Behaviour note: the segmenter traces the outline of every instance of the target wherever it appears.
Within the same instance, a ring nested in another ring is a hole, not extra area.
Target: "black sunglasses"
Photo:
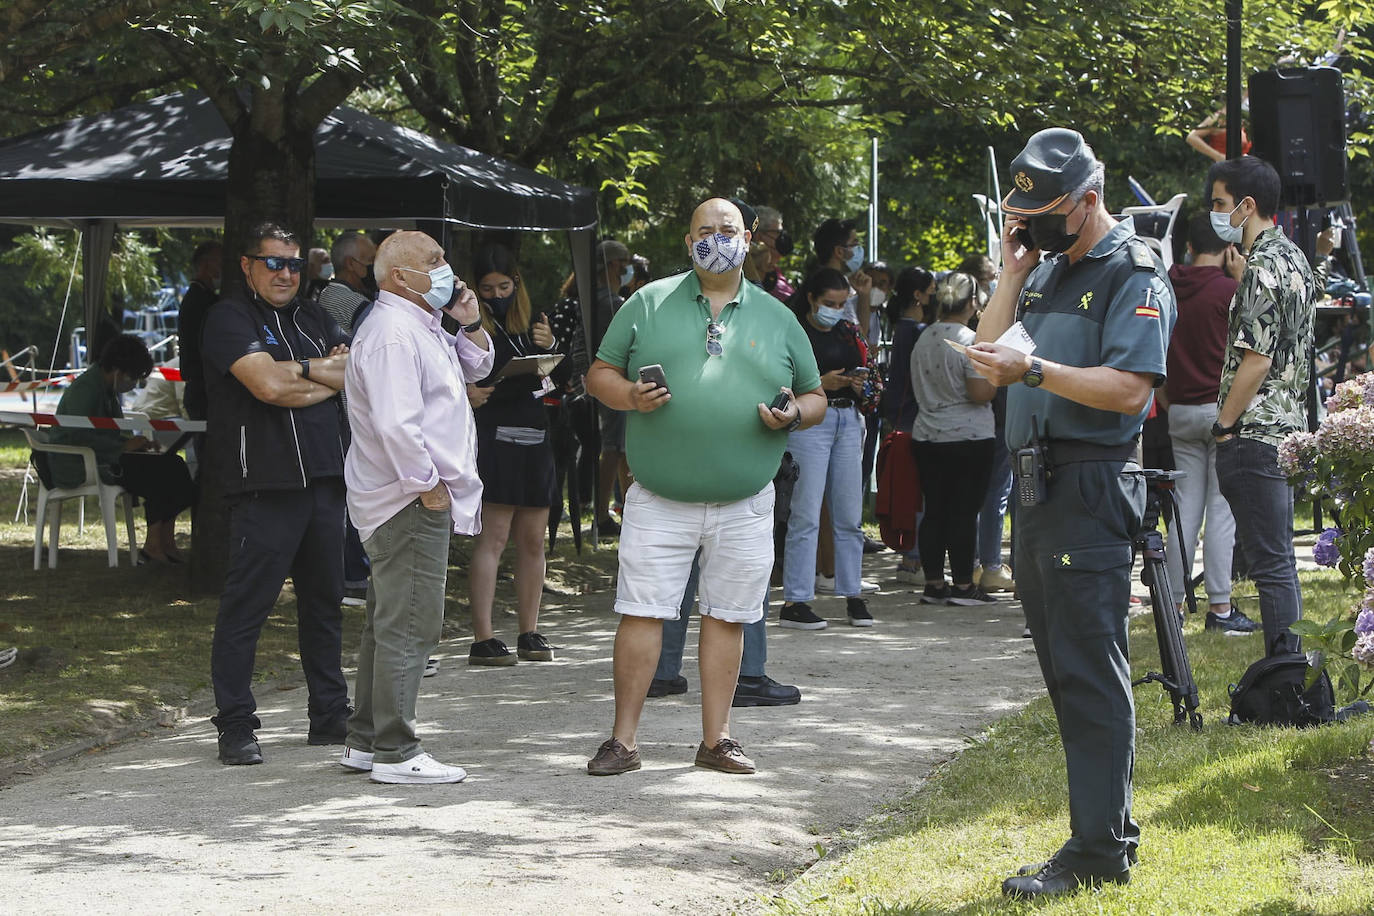
[[[718,357],[723,354],[723,344],[721,339],[724,329],[722,325],[715,321],[710,321],[707,326],[706,349],[708,356]]]
[[[248,255],[250,259],[262,261],[269,271],[276,272],[286,269],[293,274],[299,274],[306,264],[306,259],[299,257],[265,256],[254,255]]]

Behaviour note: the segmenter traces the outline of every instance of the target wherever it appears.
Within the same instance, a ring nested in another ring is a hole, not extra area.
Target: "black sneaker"
[[[621,534],[621,528],[620,524],[611,519],[596,522],[597,526],[598,536],[602,538],[617,537]]]
[[[532,631],[519,634],[517,644],[518,659],[536,661],[552,661],[554,657],[554,649],[538,631]]]
[[[1221,618],[1209,610],[1206,616],[1205,625],[1205,630],[1221,632],[1228,636],[1243,636],[1248,635],[1260,629],[1260,625],[1248,617],[1238,608],[1232,605],[1230,615]]]
[[[863,554],[869,554],[880,553],[887,549],[886,544],[881,541],[865,536],[863,542]]]
[[[470,665],[497,666],[508,666],[517,664],[517,658],[502,641],[497,638],[493,637],[485,641],[472,643],[468,661]]]
[[[951,593],[951,588],[947,583],[942,582],[938,584],[933,584],[927,583],[924,588],[920,601],[922,604],[948,604]]]
[[[875,621],[868,609],[865,599],[850,596],[847,600],[847,614],[850,625],[857,627],[870,627],[874,626]]]
[[[827,622],[815,614],[809,605],[803,602],[783,606],[779,613],[779,627],[808,630],[819,630],[827,628]]]
[[[686,678],[680,675],[671,679],[653,679],[645,696],[651,698],[658,698],[670,695],[686,694],[689,685]]]
[[[252,765],[264,763],[260,747],[252,729],[246,725],[231,726],[218,736],[218,758],[223,765]]]
[[[947,603],[952,605],[967,606],[987,605],[996,603],[997,599],[990,596],[976,585],[970,585],[962,588],[955,586],[950,588]]]
[[[342,606],[359,607],[366,607],[367,588],[362,588],[345,588],[341,601]]]
[[[314,746],[343,745],[348,734],[348,722],[354,709],[350,706],[331,718],[317,725],[312,723],[308,732],[307,744]]]
[[[732,706],[737,708],[794,705],[800,702],[801,698],[800,690],[794,686],[780,684],[766,675],[758,677],[739,676]]]

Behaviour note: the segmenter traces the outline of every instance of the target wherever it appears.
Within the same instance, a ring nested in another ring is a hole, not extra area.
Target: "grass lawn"
[[[98,504],[88,499],[85,534],[78,534],[76,500],[68,501],[64,511],[57,569],[32,569],[34,485],[29,488],[30,518],[14,520],[29,452],[18,430],[0,430],[0,648],[16,645],[22,652],[16,664],[0,671],[0,771],[32,755],[175,710],[205,698],[209,683],[210,646],[219,598],[193,595],[186,568],[161,565],[130,568],[120,521],[121,566],[108,568]],[[303,684],[296,641],[294,596],[288,583],[265,627],[258,647],[256,681],[294,687]],[[608,586],[615,564],[615,550],[574,552],[566,522],[549,563],[549,587],[566,594]],[[470,634],[465,571],[472,541],[453,538],[445,637]],[[343,643],[346,666],[355,654],[363,616],[361,608],[345,608]],[[498,606],[514,606],[514,586],[507,577],[497,584]],[[179,522],[178,539],[184,550],[190,547],[189,513]],[[134,511],[140,544],[144,531],[141,508]]]
[[[1022,864],[1045,859],[1069,833],[1063,754],[1047,697],[995,725],[939,770],[913,795],[871,821],[857,846],[830,856],[766,905],[772,913],[963,914],[1027,911],[1049,914],[1370,914],[1374,909],[1374,768],[1366,750],[1374,734],[1374,716],[1331,727],[1301,730],[1225,726],[1227,687],[1260,652],[1258,637],[1233,638],[1202,632],[1201,619],[1190,619],[1184,628],[1206,719],[1202,733],[1172,725],[1172,708],[1157,684],[1136,688],[1138,737],[1133,811],[1142,828],[1141,860],[1129,884],[1036,904],[1011,902],[1000,896],[1000,881]],[[1325,620],[1349,602],[1338,575],[1324,571],[1302,575],[1308,616]],[[1159,669],[1151,615],[1133,620],[1134,674]]]

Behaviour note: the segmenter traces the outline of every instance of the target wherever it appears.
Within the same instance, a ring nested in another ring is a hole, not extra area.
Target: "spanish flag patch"
[[[1147,288],[1145,301],[1135,309],[1135,315],[1140,316],[1158,319],[1160,316],[1159,308],[1153,303],[1153,291]]]

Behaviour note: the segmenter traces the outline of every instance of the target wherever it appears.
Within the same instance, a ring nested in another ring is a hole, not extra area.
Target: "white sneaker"
[[[879,591],[880,586],[877,581],[861,579],[860,587],[861,593],[871,593]]]
[[[339,765],[355,771],[368,772],[373,769],[373,753],[350,747],[345,746],[338,760]]]
[[[397,784],[437,784],[462,782],[466,777],[466,771],[461,767],[442,764],[426,753],[421,753],[401,763],[373,763],[371,773],[371,780],[378,783]]]
[[[820,593],[834,593],[835,585],[835,578],[832,576],[828,577],[818,573],[815,578],[815,592]]]
[[[422,677],[427,678],[432,677],[437,675],[440,669],[440,663],[438,659],[434,658],[428,658],[426,664]]]

